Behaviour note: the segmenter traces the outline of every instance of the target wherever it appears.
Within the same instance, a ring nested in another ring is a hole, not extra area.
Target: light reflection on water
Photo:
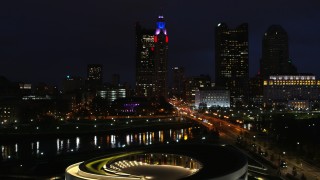
[[[57,155],[78,152],[90,151],[102,148],[112,148],[129,146],[134,145],[147,145],[167,142],[168,141],[174,141],[178,142],[183,140],[192,139],[191,128],[186,128],[186,129],[151,131],[139,133],[118,134],[98,135],[90,135],[74,137],[65,137],[53,138],[34,140],[21,140],[16,142],[0,143],[1,151],[1,155],[0,160],[17,159],[39,158],[42,157],[49,156],[53,157]]]

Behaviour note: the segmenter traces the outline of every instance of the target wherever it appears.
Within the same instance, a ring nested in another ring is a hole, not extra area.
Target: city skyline
[[[87,64],[103,64],[105,81],[111,81],[111,74],[120,74],[121,82],[128,82],[133,86],[135,79],[135,54],[134,25],[138,20],[146,28],[155,28],[156,17],[161,13],[166,17],[167,25],[170,30],[169,65],[169,69],[175,66],[183,66],[187,76],[196,76],[200,74],[209,74],[214,80],[214,28],[220,22],[226,22],[232,28],[246,21],[249,25],[249,61],[250,77],[254,76],[258,71],[259,64],[262,53],[262,40],[264,32],[273,24],[280,24],[288,34],[289,40],[289,55],[299,72],[306,72],[313,73],[318,77],[316,58],[319,46],[315,43],[320,38],[317,20],[320,14],[315,7],[319,7],[319,2],[311,2],[302,4],[297,1],[269,1],[265,3],[249,1],[242,4],[231,1],[217,3],[206,1],[201,4],[195,4],[190,1],[178,2],[151,2],[142,0],[138,2],[123,1],[119,2],[44,2],[36,1],[32,4],[27,2],[17,5],[9,1],[1,5],[1,22],[4,27],[0,29],[1,37],[0,70],[2,75],[13,81],[40,82],[51,82],[60,85],[63,78],[69,74],[85,77]],[[72,7],[72,11],[67,9]]]

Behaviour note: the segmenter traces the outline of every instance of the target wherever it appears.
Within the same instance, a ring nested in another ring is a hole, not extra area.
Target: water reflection
[[[96,148],[97,144],[97,136],[94,136],[94,145]]]
[[[78,151],[80,146],[80,138],[78,136],[76,139],[76,151]]]
[[[15,142],[0,143],[1,151],[1,162],[10,159],[22,159],[46,157],[53,157],[58,155],[63,154],[78,152],[90,151],[102,148],[101,149],[121,147],[136,145],[147,145],[161,143],[166,143],[172,141],[178,142],[184,140],[192,139],[193,136],[191,130],[193,128],[188,128],[184,129],[174,129],[155,131],[151,131],[138,133],[118,134],[92,135],[81,136],[70,138],[62,138],[64,137],[33,140],[22,140]]]
[[[39,156],[40,154],[40,142],[38,140],[36,143],[36,155]]]

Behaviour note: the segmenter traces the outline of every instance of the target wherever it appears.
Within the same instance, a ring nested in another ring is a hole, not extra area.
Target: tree
[[[297,174],[297,168],[294,166],[292,170],[293,177],[294,176],[298,175]]]

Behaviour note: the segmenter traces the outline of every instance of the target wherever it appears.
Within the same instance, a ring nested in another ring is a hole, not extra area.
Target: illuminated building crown
[[[166,24],[164,20],[164,17],[162,16],[158,16],[158,19],[156,25],[157,26],[156,29],[155,35],[159,35],[162,31],[163,33],[163,34],[167,35],[166,27],[165,29]]]

